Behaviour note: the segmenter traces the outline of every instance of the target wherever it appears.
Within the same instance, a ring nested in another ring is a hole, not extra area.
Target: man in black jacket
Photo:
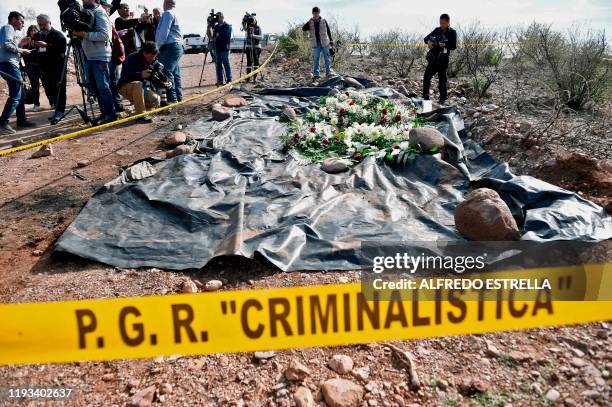
[[[149,87],[145,87],[144,82],[151,77],[153,65],[155,64],[159,52],[155,42],[146,42],[138,52],[132,54],[124,61],[119,82],[119,91],[123,97],[131,101],[134,105],[136,114],[144,113],[147,110],[158,106],[160,102],[160,96]],[[153,119],[147,115],[139,119],[139,123],[151,123]]]
[[[115,27],[123,42],[126,56],[130,55],[138,50],[136,38],[137,32],[141,31],[147,22],[143,14],[140,18],[131,18],[130,8],[128,4],[122,3],[118,10],[119,16],[115,21]]]
[[[439,102],[444,103],[447,98],[447,70],[451,51],[456,49],[457,35],[455,30],[450,27],[450,18],[448,14],[442,14],[440,17],[440,26],[433,30],[424,40],[429,50],[427,54],[427,60],[428,64],[425,71],[423,83],[423,99],[429,100],[429,91],[432,77],[436,74],[438,75],[439,89]]]
[[[34,44],[37,48],[38,59],[41,73],[41,81],[49,102],[54,108],[54,115],[49,120],[56,118],[62,117],[65,110],[66,100],[66,82],[62,75],[62,71],[65,59],[67,43],[65,36],[59,31],[53,28],[49,15],[42,14],[37,17],[37,23],[40,30],[34,37]]]

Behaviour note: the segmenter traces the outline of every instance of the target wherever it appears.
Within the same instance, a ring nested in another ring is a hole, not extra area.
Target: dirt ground
[[[155,386],[155,405],[296,406],[293,395],[299,385],[284,380],[283,373],[289,364],[298,361],[307,366],[311,372],[301,385],[310,389],[318,405],[324,406],[320,388],[325,380],[340,376],[361,385],[365,389],[364,406],[549,405],[583,406],[612,404],[610,375],[612,371],[611,330],[607,321],[595,324],[517,332],[398,342],[394,344],[412,352],[422,384],[419,390],[409,389],[407,374],[383,344],[328,348],[311,348],[277,352],[269,359],[259,359],[250,353],[103,362],[0,367],[0,386],[73,387],[76,397],[62,405],[88,406],[107,405],[130,405],[140,390]],[[7,303],[174,294],[180,292],[183,281],[190,279],[203,283],[211,279],[221,279],[228,290],[347,282],[359,280],[356,272],[300,272],[282,273],[260,262],[235,259],[217,259],[201,270],[183,273],[153,269],[124,270],[76,258],[56,258],[51,256],[51,247],[96,190],[119,174],[120,168],[134,161],[162,153],[162,139],[179,123],[188,123],[209,113],[211,97],[159,116],[153,125],[133,124],[54,144],[54,156],[30,160],[31,150],[0,158],[0,293],[0,302]],[[197,88],[203,55],[184,56],[182,66],[186,95],[193,95],[209,88]],[[328,368],[328,361],[337,354],[348,355],[354,362],[353,372],[341,375]],[[283,61],[274,61],[265,83],[278,83],[289,75]],[[213,67],[206,71],[206,84],[214,83]],[[76,167],[79,160],[89,160],[91,164],[83,168]],[[240,55],[233,55],[233,65],[237,69]]]

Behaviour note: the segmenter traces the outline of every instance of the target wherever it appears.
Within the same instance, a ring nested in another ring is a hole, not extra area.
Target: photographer
[[[175,0],[164,0],[163,6],[164,10],[156,32],[156,43],[159,48],[159,60],[165,67],[165,74],[173,85],[168,91],[168,102],[173,103],[182,100],[182,88],[180,68],[180,60],[184,52],[183,45],[183,40],[178,20],[174,10],[175,6]]]
[[[442,104],[447,100],[447,72],[449,61],[450,52],[456,49],[457,35],[455,30],[450,27],[450,18],[448,14],[442,14],[440,17],[440,26],[434,29],[424,40],[429,50],[426,57],[428,64],[424,73],[423,86],[423,100],[429,100],[429,93],[432,77],[436,74],[438,75],[439,89],[439,103]]]
[[[54,115],[50,119],[62,117],[65,110],[66,100],[66,83],[62,77],[62,68],[64,64],[67,44],[65,36],[59,31],[53,28],[49,16],[41,13],[37,18],[37,23],[40,30],[34,37],[34,43],[37,47],[38,59],[40,67],[42,84],[50,104],[54,107],[55,111]]]
[[[0,118],[0,134],[13,134],[16,132],[9,124],[9,119],[13,113],[17,112],[17,127],[32,127],[33,123],[27,121],[25,110],[25,94],[23,85],[23,81],[19,67],[21,55],[29,55],[31,51],[19,47],[19,43],[17,37],[17,32],[24,28],[24,16],[18,12],[14,11],[9,13],[8,20],[8,24],[4,26],[0,29],[0,76],[7,82],[9,93],[7,100]]]
[[[321,54],[323,54],[326,72],[326,78],[330,78],[332,76],[330,54],[330,48],[333,47],[333,41],[329,25],[325,19],[321,18],[319,6],[312,9],[312,17],[302,28],[304,32],[309,32],[309,35],[313,52],[313,81],[320,79],[319,72]]]
[[[101,122],[106,123],[114,121],[117,119],[112,92],[110,86],[110,64],[112,52],[112,24],[108,15],[104,8],[99,5],[97,0],[83,0],[83,7],[92,11],[94,16],[94,23],[91,31],[87,32],[82,31],[74,32],[73,35],[82,39],[82,47],[87,60],[87,78],[92,81],[96,91],[101,112],[102,113]]]
[[[147,21],[148,17],[143,14],[140,18],[130,18],[130,10],[129,5],[125,3],[121,3],[120,7],[118,10],[119,16],[115,21],[115,27],[123,43],[125,50],[125,54],[129,56],[132,53],[138,50],[136,34],[143,29]]]
[[[213,39],[216,55],[216,60],[215,58],[216,66],[217,86],[222,86],[224,83],[224,77],[223,73],[225,70],[225,83],[229,83],[232,82],[232,74],[229,60],[232,29],[231,25],[227,24],[224,19],[224,16],[222,12],[216,12],[217,20],[217,24],[214,28],[213,35]]]
[[[154,42],[146,42],[139,52],[131,54],[124,62],[119,85],[119,90],[122,96],[131,101],[135,107],[135,113],[139,114],[143,113],[147,110],[159,106],[160,100],[160,95],[153,91],[149,86],[145,86],[145,81],[152,80],[152,76],[155,69],[156,60],[159,53],[157,46]],[[151,123],[153,119],[149,116],[145,116],[137,120],[141,123]]]
[[[257,19],[252,15],[246,23],[246,46],[245,50],[247,59],[247,66],[246,73],[248,74],[253,71],[258,69],[260,64],[259,59],[261,52],[261,41],[263,38],[261,29],[258,25]],[[256,73],[253,77],[248,79],[247,81],[253,80],[255,83],[257,74]]]

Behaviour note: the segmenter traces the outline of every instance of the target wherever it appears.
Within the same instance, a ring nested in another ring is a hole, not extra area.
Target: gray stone
[[[244,106],[248,105],[245,99],[241,97],[237,96],[231,96],[224,99],[223,104],[226,107],[235,108]]]
[[[410,144],[420,147],[422,151],[427,152],[433,149],[440,149],[444,146],[445,142],[444,136],[436,129],[431,127],[418,127],[410,130],[409,135],[409,140]]]
[[[360,82],[353,78],[349,77],[344,77],[343,80],[345,86],[348,87],[352,87],[356,89],[363,89],[364,87]]]
[[[233,114],[232,110],[230,109],[217,104],[217,105],[213,106],[212,111],[212,116],[213,120],[218,121],[224,121],[231,118]]]
[[[204,286],[205,291],[216,291],[220,289],[223,285],[223,283],[219,280],[211,280],[207,282],[206,282]]]
[[[326,158],[321,164],[321,170],[331,174],[340,173],[348,170],[348,165],[345,161],[337,159],[330,158]]]
[[[130,181],[137,181],[149,177],[153,175],[157,172],[155,168],[149,163],[144,161],[129,167],[126,171],[126,178]]]
[[[297,119],[297,115],[294,109],[289,106],[284,105],[282,109],[282,113],[286,116],[287,119],[291,120],[295,120]]]
[[[153,385],[141,390],[134,394],[127,404],[130,407],[146,407],[151,406],[155,395],[156,390],[156,386]]]

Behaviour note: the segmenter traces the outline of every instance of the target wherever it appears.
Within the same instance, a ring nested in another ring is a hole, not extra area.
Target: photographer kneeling
[[[147,110],[154,108],[160,105],[161,96],[152,89],[155,86],[167,87],[167,78],[158,78],[163,68],[163,66],[156,60],[159,53],[156,43],[152,42],[146,42],[139,51],[128,56],[124,63],[119,84],[119,90],[122,96],[131,101],[135,107],[135,113],[139,114],[143,113]],[[137,120],[141,123],[151,123],[153,119],[149,116],[145,116]],[[160,81],[164,81],[161,83],[156,83]],[[165,92],[164,88],[161,93]]]

